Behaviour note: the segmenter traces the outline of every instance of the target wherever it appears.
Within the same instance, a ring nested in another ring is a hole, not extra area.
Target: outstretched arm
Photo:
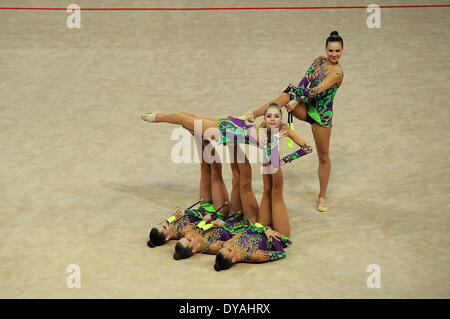
[[[282,165],[288,163],[289,163],[293,160],[297,159],[312,152],[312,147],[301,137],[294,131],[293,130],[289,130],[288,136],[292,139],[292,141],[296,143],[296,144],[301,147],[296,151],[290,154],[289,154],[282,158]]]
[[[250,262],[259,263],[281,259],[286,257],[286,253],[283,251],[279,251],[263,250],[257,249],[250,257]]]

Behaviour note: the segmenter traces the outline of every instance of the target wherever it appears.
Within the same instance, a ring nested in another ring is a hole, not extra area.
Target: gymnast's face
[[[279,110],[275,108],[271,108],[267,110],[267,111],[264,118],[264,122],[267,128],[278,128],[280,127],[282,122],[282,118],[281,114]]]
[[[224,243],[223,248],[219,250],[225,258],[231,258],[233,263],[236,262],[238,255],[238,251],[236,247],[235,246],[228,243]]]
[[[337,63],[339,60],[343,52],[343,50],[342,46],[340,42],[329,42],[326,48],[327,56],[328,56],[328,60],[333,63]]]
[[[188,247],[192,248],[192,252],[194,253],[196,252],[199,245],[199,238],[196,237],[198,236],[195,236],[194,232],[188,232],[185,237],[181,238],[179,241],[183,247]]]
[[[170,237],[171,236],[171,232],[172,228],[167,221],[165,221],[160,224],[159,224],[155,227],[159,230],[158,231],[163,233],[166,237]]]

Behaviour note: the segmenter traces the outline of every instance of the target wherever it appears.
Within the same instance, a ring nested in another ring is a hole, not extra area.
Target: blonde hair
[[[271,103],[265,110],[264,115],[265,117],[269,109],[275,108],[276,109],[280,112],[281,117],[283,116],[281,107],[276,103]]]

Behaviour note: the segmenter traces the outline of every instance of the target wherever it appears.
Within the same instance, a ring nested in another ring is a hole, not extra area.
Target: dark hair
[[[340,37],[337,31],[332,31],[329,36],[326,40],[326,48],[329,42],[340,42],[343,49],[343,40],[341,36]]]
[[[216,271],[225,270],[231,268],[233,264],[232,260],[233,259],[224,257],[222,253],[220,252],[216,255],[216,259],[215,263],[214,268]]]
[[[155,227],[153,227],[150,232],[149,237],[150,240],[147,243],[148,247],[150,247],[152,248],[156,246],[160,246],[164,244],[166,241],[166,237],[162,231],[160,231]]]
[[[173,256],[175,260],[183,259],[191,257],[193,255],[192,251],[192,247],[187,246],[183,246],[180,242],[176,242],[178,243],[175,246],[175,252]]]

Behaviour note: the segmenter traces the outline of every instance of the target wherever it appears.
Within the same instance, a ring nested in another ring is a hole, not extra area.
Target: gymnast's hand
[[[208,215],[204,216],[203,220],[207,223],[209,223],[211,221],[212,217],[210,214],[206,214]]]
[[[212,224],[216,227],[221,227],[226,223],[223,220],[217,219],[213,221],[212,220]]]
[[[270,240],[270,238],[274,238],[280,241],[284,236],[280,233],[268,227],[265,232],[265,234],[268,240]]]
[[[289,128],[285,126],[285,127],[282,128],[279,132],[279,137],[280,139],[289,135]]]
[[[181,209],[177,208],[175,212],[173,214],[176,218],[177,219],[181,218],[182,216],[183,218],[184,213]]]
[[[298,101],[292,100],[291,101],[290,100],[286,106],[285,105],[287,112],[289,112],[293,111],[295,107],[299,105]]]

